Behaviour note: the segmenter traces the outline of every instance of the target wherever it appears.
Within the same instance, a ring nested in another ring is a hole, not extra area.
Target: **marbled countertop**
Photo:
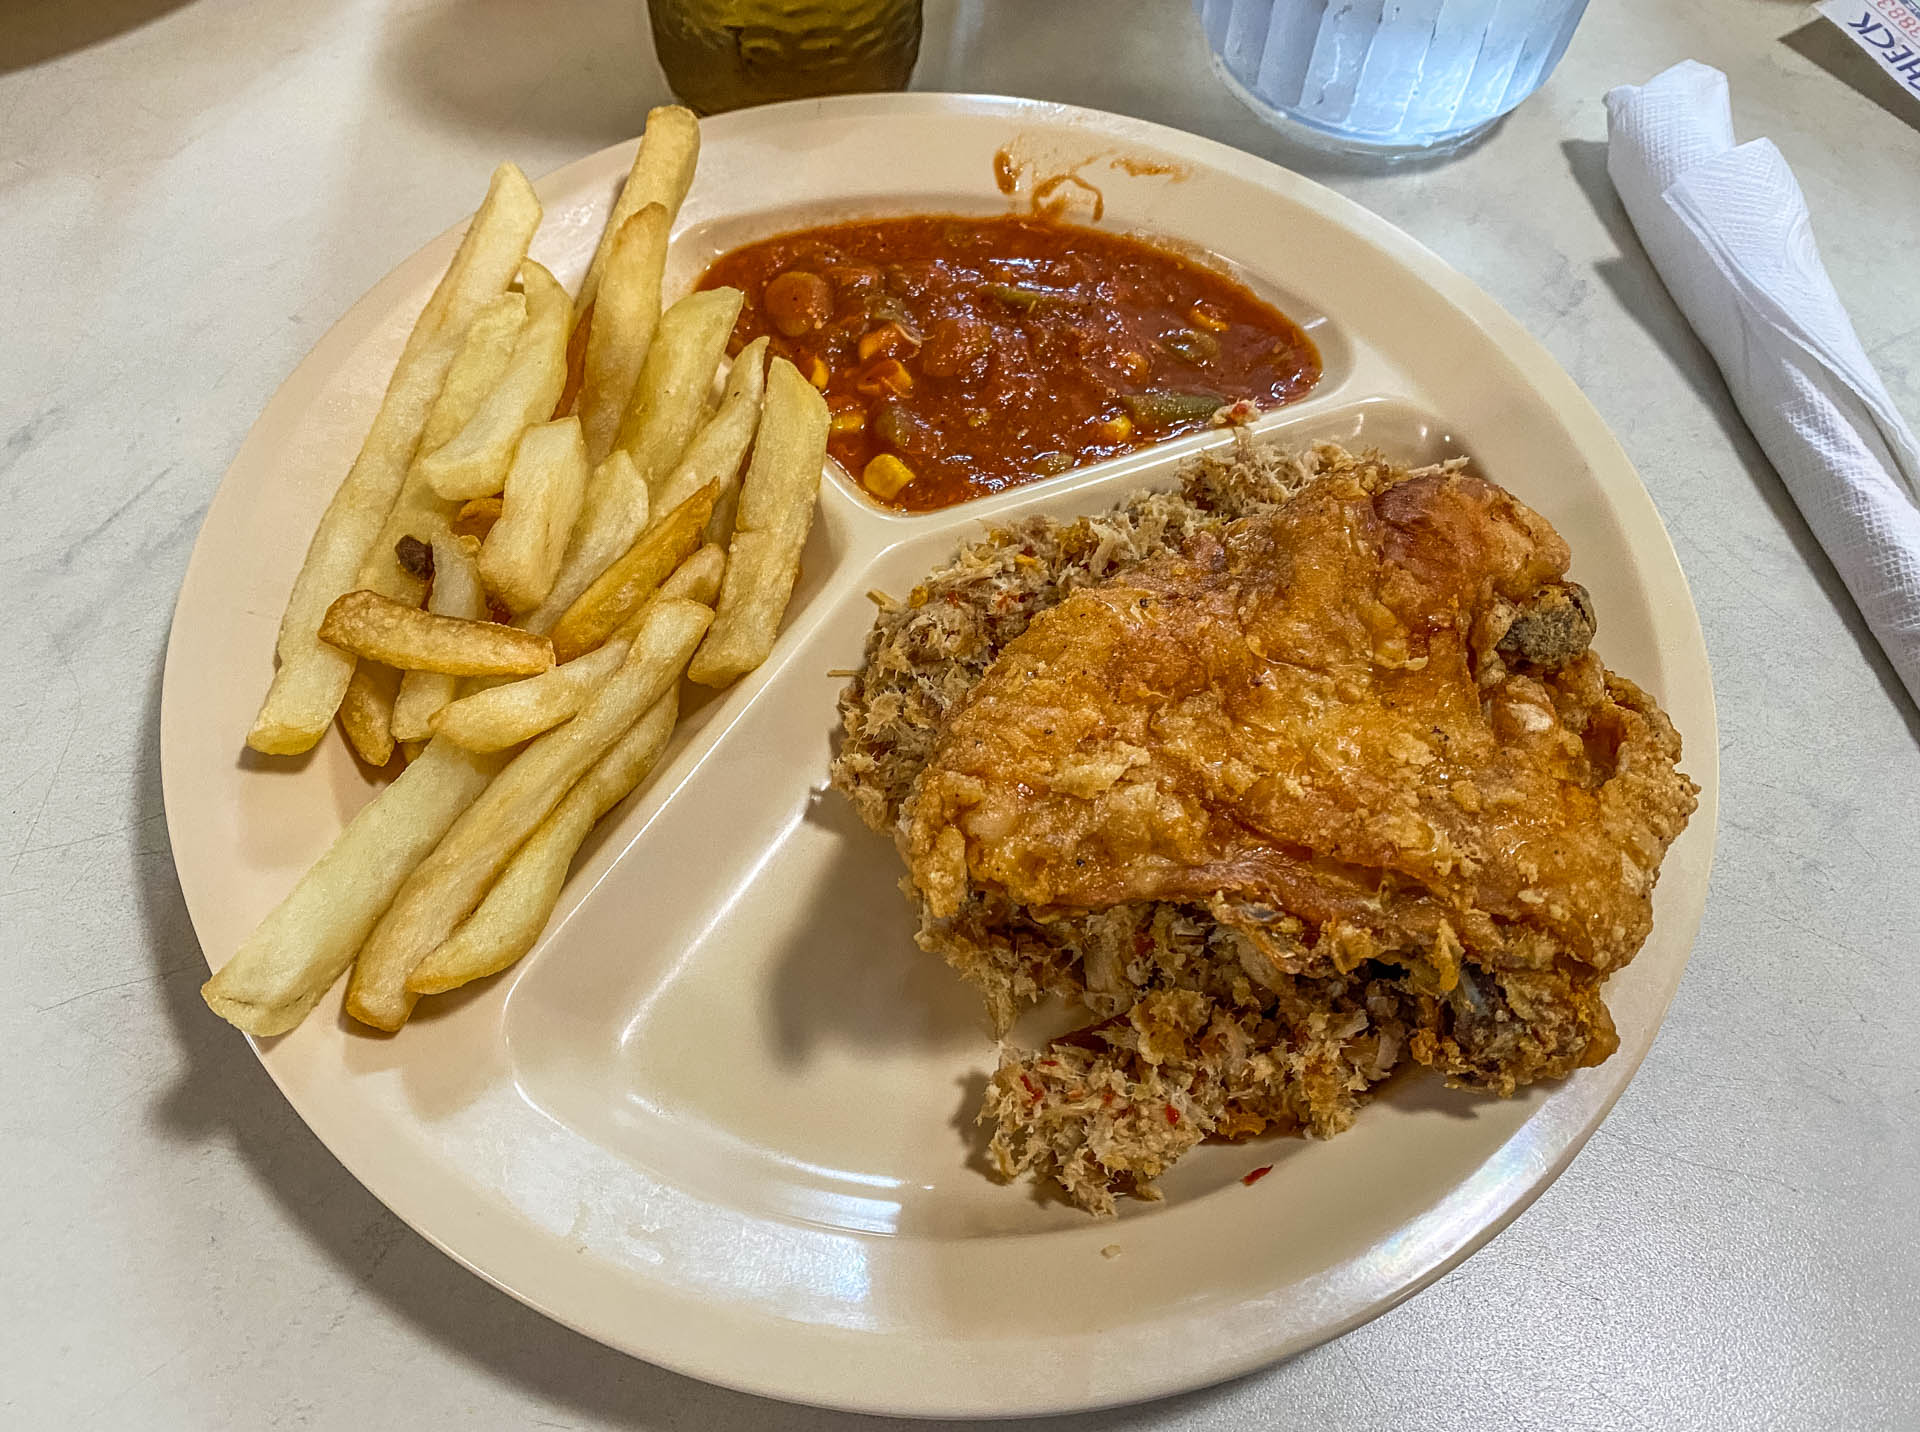
[[[398,1223],[309,1134],[235,1034],[200,1005],[204,967],[175,882],[161,808],[156,714],[168,615],[203,511],[252,418],[309,346],[377,277],[461,215],[500,156],[536,174],[630,134],[664,93],[637,0],[322,0],[271,6],[240,0],[22,0],[0,17],[0,245],[14,278],[0,322],[0,568],[11,593],[0,649],[0,971],[0,1422],[19,1427],[840,1427],[857,1421],[710,1389],[598,1347],[484,1285]],[[1729,72],[1739,135],[1774,138],[1798,172],[1832,276],[1900,403],[1920,418],[1920,111],[1792,0],[1625,0],[1595,5],[1556,76],[1482,147],[1442,166],[1378,178],[1291,154],[1214,83],[1190,9],[1178,0],[931,0],[918,87],[1026,94],[1121,111],[1206,134],[1304,169],[1400,224],[1478,282],[1544,341],[1616,429],[1662,510],[1700,605],[1722,721],[1721,833],[1710,903],[1689,970],[1658,1044],[1612,1116],[1560,1181],[1506,1233],[1433,1288],[1338,1342],[1236,1383],[1145,1407],[1047,1423],[1062,1428],[1908,1428],[1920,1426],[1920,1096],[1910,1012],[1920,959],[1920,721],[1640,251],[1604,177],[1602,92],[1692,55]]]

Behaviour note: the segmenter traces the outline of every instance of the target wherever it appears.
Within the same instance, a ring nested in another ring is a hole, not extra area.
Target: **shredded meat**
[[[1592,603],[1566,576],[1568,549],[1543,518],[1456,464],[1413,472],[1329,446],[1283,458],[1243,440],[1231,457],[1197,462],[1177,492],[1140,494],[1113,511],[1067,525],[1033,517],[970,545],[901,603],[882,600],[862,671],[845,690],[834,779],[870,826],[896,838],[921,915],[919,940],[977,986],[1003,1035],[1023,1008],[1048,994],[1080,1003],[1098,1022],[1045,1050],[1005,1052],[982,1109],[1000,1172],[1050,1177],[1086,1209],[1110,1213],[1117,1193],[1151,1197],[1158,1176],[1198,1140],[1277,1132],[1327,1137],[1347,1127],[1370,1089],[1406,1059],[1498,1094],[1605,1059],[1617,1043],[1599,988],[1645,940],[1658,864],[1693,808],[1695,788],[1676,768],[1680,740],[1654,702],[1591,653]]]

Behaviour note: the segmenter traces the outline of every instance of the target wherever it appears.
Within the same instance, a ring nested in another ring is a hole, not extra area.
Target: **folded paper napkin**
[[[1608,172],[1653,263],[1690,324],[1713,355],[1748,426],[1775,467],[1916,702],[1920,702],[1920,443],[1894,406],[1855,333],[1816,251],[1803,194],[1780,152],[1766,139],[1734,144],[1725,75],[1687,60],[1640,86],[1610,90]]]

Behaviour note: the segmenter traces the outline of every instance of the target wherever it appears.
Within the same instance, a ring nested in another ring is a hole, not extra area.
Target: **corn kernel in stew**
[[[870,460],[862,472],[862,483],[871,492],[885,500],[891,500],[916,478],[913,470],[899,458],[884,452]]]

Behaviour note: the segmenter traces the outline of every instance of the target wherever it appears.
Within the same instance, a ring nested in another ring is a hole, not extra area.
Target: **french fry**
[[[551,589],[583,505],[589,470],[579,418],[570,417],[528,428],[521,440],[505,481],[502,516],[488,534],[479,559],[479,572],[488,591],[516,614],[536,608]]]
[[[472,911],[508,861],[578,780],[652,705],[673,688],[713,615],[697,602],[656,602],[632,643],[625,663],[600,685],[576,717],[527,746],[453,824],[436,850],[409,875],[362,948],[346,996],[346,1010],[356,1019],[380,1029],[395,1030],[405,1022],[417,997],[405,985],[414,968]]]
[[[423,457],[439,450],[464,429],[480,406],[504,377],[526,324],[529,308],[526,292],[510,290],[497,296],[477,314],[424,428],[419,453]]]
[[[459,432],[444,445],[420,458],[422,480],[440,497],[455,501],[499,493],[522,432],[531,424],[549,419],[565,380],[565,353],[573,306],[565,291],[544,267],[528,259],[519,270],[527,301],[527,318],[516,339],[505,371]]]
[[[469,499],[461,505],[451,523],[451,529],[456,535],[469,536],[483,542],[503,513],[504,505],[499,496]]]
[[[732,512],[742,469],[758,423],[763,396],[767,338],[755,340],[735,358],[718,407],[691,440],[677,464],[653,495],[655,514],[671,512],[693,492],[710,483],[718,483],[715,510],[707,528],[707,539],[724,543],[731,529]]]
[[[692,182],[700,145],[698,121],[693,112],[676,105],[651,109],[633,163],[598,244],[577,298],[581,311],[595,303],[619,231],[628,219],[653,202],[662,205],[670,226]]]
[[[722,583],[726,562],[725,548],[709,541],[681,563],[661,585],[657,599],[684,598],[712,606],[717,598]],[[629,633],[624,626],[616,635],[625,638]]]
[[[476,751],[499,750],[528,740],[574,716],[596,687],[624,663],[630,643],[611,642],[535,676],[464,695],[439,712],[433,726],[434,734]]]
[[[601,285],[596,296],[585,348],[581,386],[576,405],[585,436],[588,459],[598,464],[611,450],[661,314],[660,285],[666,255],[669,215],[660,203],[649,203],[624,222],[614,239]]]
[[[670,688],[579,780],[513,856],[473,913],[408,975],[407,990],[416,995],[444,992],[512,966],[536,944],[559,898],[574,857],[596,823],[631,793],[651,772],[668,745],[678,713],[678,692]]]
[[[531,631],[547,633],[580,594],[612,561],[629,549],[646,525],[651,505],[647,483],[627,453],[616,449],[595,471],[589,481],[585,503],[552,588],[540,606],[519,618],[521,625]]]
[[[295,754],[313,747],[333,719],[351,676],[353,658],[318,639],[319,623],[334,600],[352,588],[408,474],[427,419],[476,314],[507,287],[524,260],[526,248],[541,219],[541,207],[522,173],[509,163],[500,167],[448,270],[415,323],[358,457],[320,520],[290,594],[276,646],[277,670],[247,740],[251,747],[266,754]]]
[[[602,644],[623,623],[636,614],[673,571],[699,547],[716,496],[717,484],[710,484],[694,493],[638,540],[628,552],[605,570],[556,623],[551,634],[556,659],[566,662]]]
[[[251,1035],[266,1037],[291,1031],[343,973],[403,883],[489,783],[506,758],[469,752],[449,742],[435,741],[355,815],[331,846],[200,990],[214,1012]]]
[[[353,591],[338,599],[329,609],[320,627],[320,638],[350,653],[406,670],[422,670],[469,676],[509,676],[534,674],[553,666],[553,647],[545,637],[505,625],[432,614],[366,591]]]
[[[395,740],[392,723],[401,673],[394,668],[370,661],[357,661],[337,714],[342,732],[362,762],[377,769],[385,767],[392,758]]]
[[[568,346],[567,380],[554,416],[579,412],[578,401],[584,381],[587,350],[599,293],[617,236],[626,223],[650,204],[661,204],[670,227],[693,177],[699,144],[697,121],[690,111],[669,106],[652,111],[628,177],[603,231],[578,297],[573,334]]]
[[[579,394],[583,382],[586,351],[592,324],[593,304],[576,305],[573,330],[568,342],[566,378],[553,414],[556,418],[577,413]]]
[[[722,687],[760,664],[771,650],[798,574],[801,553],[811,526],[826,450],[829,416],[825,400],[787,360],[776,358],[769,367],[765,402],[751,461],[741,485],[736,523],[714,623],[688,670],[689,679],[704,685]]]
[[[659,490],[682,456],[704,412],[716,371],[744,300],[738,289],[720,288],[691,293],[666,309],[653,336],[613,445],[629,452],[647,482],[657,510]]]
[[[427,610],[432,614],[475,621],[485,621],[489,610],[476,566],[477,541],[461,537],[448,531],[436,535],[433,542],[433,575]],[[392,735],[397,741],[418,741],[432,736],[432,719],[455,698],[460,678],[444,673],[414,669],[402,673],[392,711]]]
[[[527,312],[523,293],[509,292],[497,296],[476,314],[424,426],[417,454],[396,501],[361,568],[358,586],[417,606],[427,595],[426,580],[408,571],[397,556],[397,545],[407,536],[428,544],[458,515],[459,505],[437,495],[421,474],[419,456],[438,450],[463,428],[504,373]]]

